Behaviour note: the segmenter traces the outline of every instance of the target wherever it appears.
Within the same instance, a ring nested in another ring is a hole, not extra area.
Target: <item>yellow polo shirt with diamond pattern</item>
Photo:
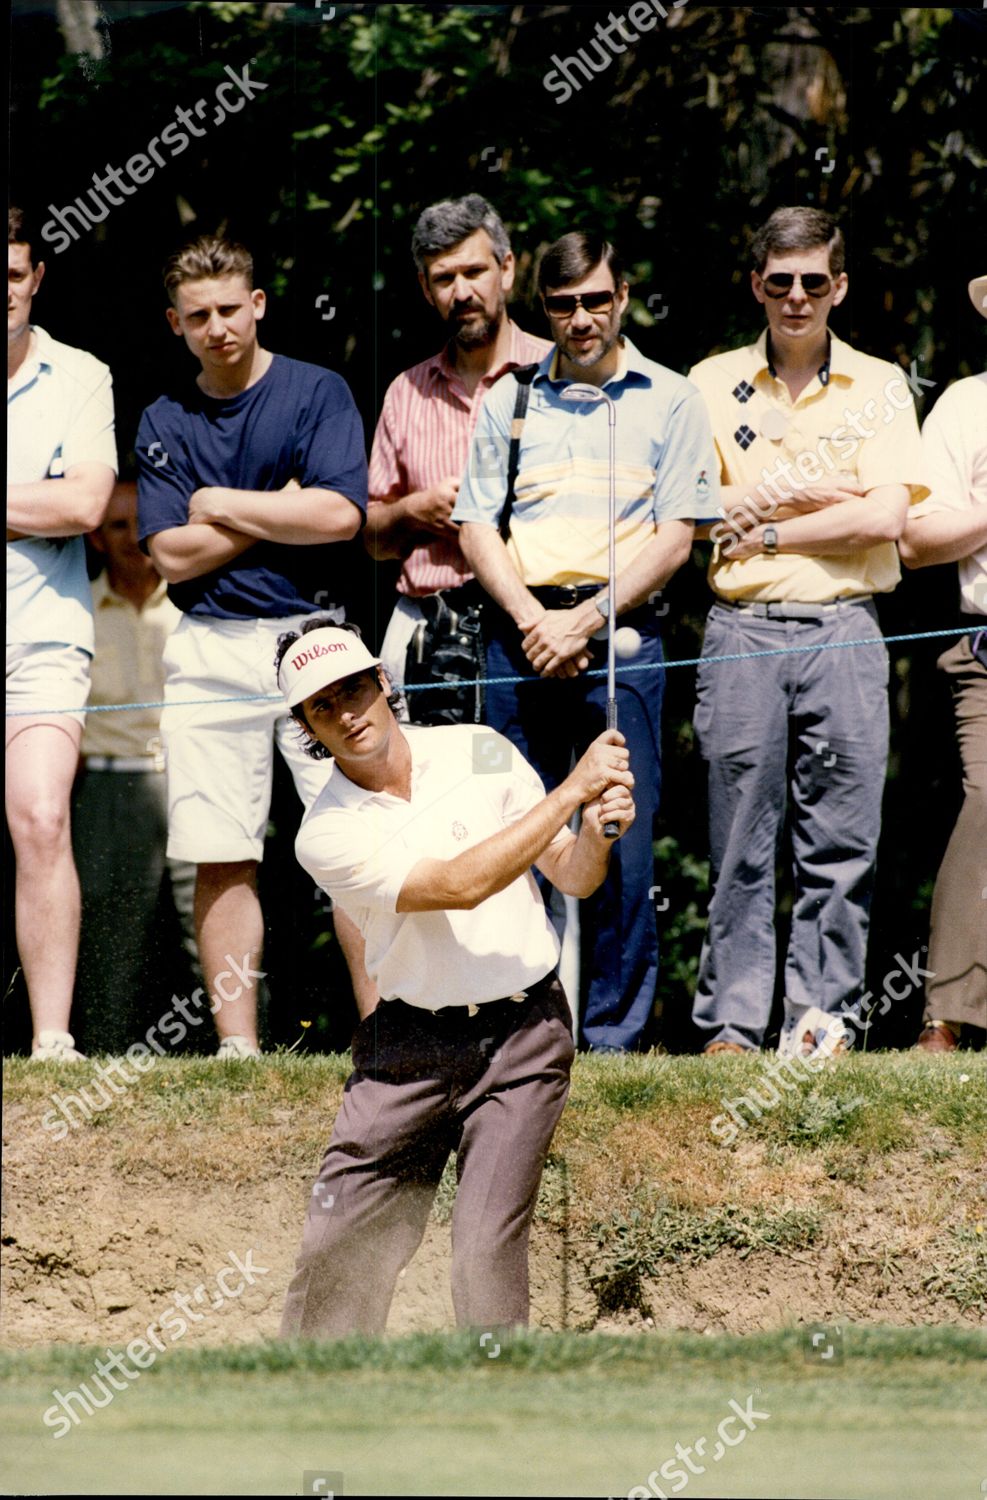
[[[859,352],[830,333],[830,358],[794,402],[785,383],[772,372],[765,329],[756,343],[707,358],[690,370],[688,378],[704,396],[712,426],[722,484],[761,489],[762,510],[750,526],[771,520],[763,511],[763,499],[779,499],[779,489],[832,477],[837,472],[857,478],[864,489],[893,484],[906,485],[913,505],[928,495],[918,424],[906,374],[900,366]],[[901,577],[896,545],[889,542],[825,557],[787,552],[732,560],[718,543],[714,548],[707,578],[715,594],[727,600],[815,603],[894,590]],[[766,475],[774,475],[774,483],[764,484]]]

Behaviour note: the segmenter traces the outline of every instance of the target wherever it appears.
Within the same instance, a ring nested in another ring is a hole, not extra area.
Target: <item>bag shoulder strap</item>
[[[517,389],[511,429],[511,435],[508,459],[506,496],[498,527],[501,538],[506,542],[510,528],[511,517],[515,500],[515,486],[519,465],[520,440],[526,415],[532,380],[540,365],[536,363],[514,369],[513,374],[517,384]]]

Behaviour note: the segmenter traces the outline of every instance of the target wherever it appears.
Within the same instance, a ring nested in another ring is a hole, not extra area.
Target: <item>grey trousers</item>
[[[166,859],[167,821],[166,776],[157,771],[128,772],[82,769],[72,794],[72,837],[82,896],[82,914],[72,1031],[83,1050],[121,1052],[142,1037],[147,1026],[168,1010],[173,991],[191,995],[200,978],[197,964],[193,915],[195,866]]]
[[[288,1289],[281,1330],[282,1337],[326,1338],[383,1331],[398,1275],[421,1242],[434,1195],[450,1151],[455,1151],[458,1183],[452,1221],[452,1295],[458,1325],[489,1328],[528,1323],[528,1235],[545,1157],[567,1096],[573,1049],[569,1006],[554,974],[529,990],[526,1001],[491,1001],[470,1018],[466,1006],[436,1016],[398,1001],[385,1001],[357,1028],[352,1047],[354,1067],[308,1207],[297,1269]]]
[[[786,810],[790,803],[795,894],[790,944],[784,962],[786,1014],[798,1015],[812,1004],[833,1015],[858,998],[864,981],[868,925],[888,749],[888,655],[882,644],[704,664],[699,670],[694,724],[707,769],[712,892],[693,1015],[706,1043],[719,1039],[758,1048],[769,1021],[776,981],[775,874]],[[879,638],[876,608],[869,602],[843,604],[812,619],[767,618],[715,603],[708,617],[702,654],[707,657]]]
[[[927,980],[925,1020],[938,1019],[987,1028],[987,668],[973,655],[969,638],[965,637],[939,656],[938,667],[949,676],[963,773],[964,800],[939,871],[933,898],[928,966],[935,977]]]

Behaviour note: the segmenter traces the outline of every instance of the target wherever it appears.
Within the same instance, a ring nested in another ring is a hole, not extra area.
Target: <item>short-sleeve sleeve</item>
[[[921,438],[926,468],[926,478],[930,491],[929,496],[913,509],[912,515],[923,515],[945,511],[966,511],[972,504],[970,488],[972,460],[968,447],[959,390],[954,386],[945,391],[923,424]]]
[[[481,407],[469,453],[466,469],[450,519],[455,523],[476,522],[497,526],[505,503],[507,470],[510,445],[510,431],[517,386],[516,380],[506,378],[494,384]]]
[[[296,838],[295,851],[299,862],[321,889],[348,908],[354,906],[371,912],[394,915],[400,892],[410,872],[423,856],[421,852],[410,848],[384,823],[376,830],[373,809],[357,810],[334,808],[320,810],[316,808],[304,822]]]
[[[382,501],[393,500],[408,493],[408,482],[406,469],[399,456],[396,434],[397,426],[398,381],[393,381],[387,390],[374,434],[369,466],[369,494],[372,499]]]
[[[114,408],[111,371],[105,365],[93,360],[94,379],[90,393],[75,411],[62,438],[62,462],[64,471],[83,463],[101,463],[117,472],[117,458],[114,425]]]
[[[891,377],[886,384],[880,401],[869,402],[862,413],[866,424],[866,433],[856,460],[857,478],[865,490],[885,485],[902,484],[909,488],[913,504],[928,495],[928,487],[924,479],[926,467],[913,399],[904,374],[894,366],[886,365]],[[872,405],[878,409],[872,413]]]
[[[187,524],[189,501],[198,483],[191,470],[179,433],[166,419],[159,403],[145,410],[140,421],[136,442],[136,454],[138,470],[138,531],[142,547],[150,535]]]
[[[311,487],[331,490],[348,498],[365,516],[367,505],[367,464],[362,421],[348,386],[341,377],[327,370],[319,381],[314,395],[312,419],[297,440],[295,458],[298,479],[303,488]]]
[[[706,520],[715,515],[717,483],[720,465],[714,446],[709,416],[699,389],[690,387],[683,398],[669,412],[667,437],[659,459],[654,487],[654,518],[657,525],[670,520]]]

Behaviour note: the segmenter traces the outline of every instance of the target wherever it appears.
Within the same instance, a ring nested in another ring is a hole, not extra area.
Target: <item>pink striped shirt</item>
[[[374,436],[369,469],[369,493],[372,501],[390,502],[434,485],[447,476],[465,471],[472,436],[485,394],[501,375],[517,367],[541,361],[553,346],[549,341],[530,335],[509,321],[511,341],[507,360],[482,377],[471,397],[451,362],[445,347],[436,355],[400,374],[388,387]],[[434,536],[413,549],[404,561],[397,587],[398,592],[415,597],[459,585],[472,576],[457,542]]]

